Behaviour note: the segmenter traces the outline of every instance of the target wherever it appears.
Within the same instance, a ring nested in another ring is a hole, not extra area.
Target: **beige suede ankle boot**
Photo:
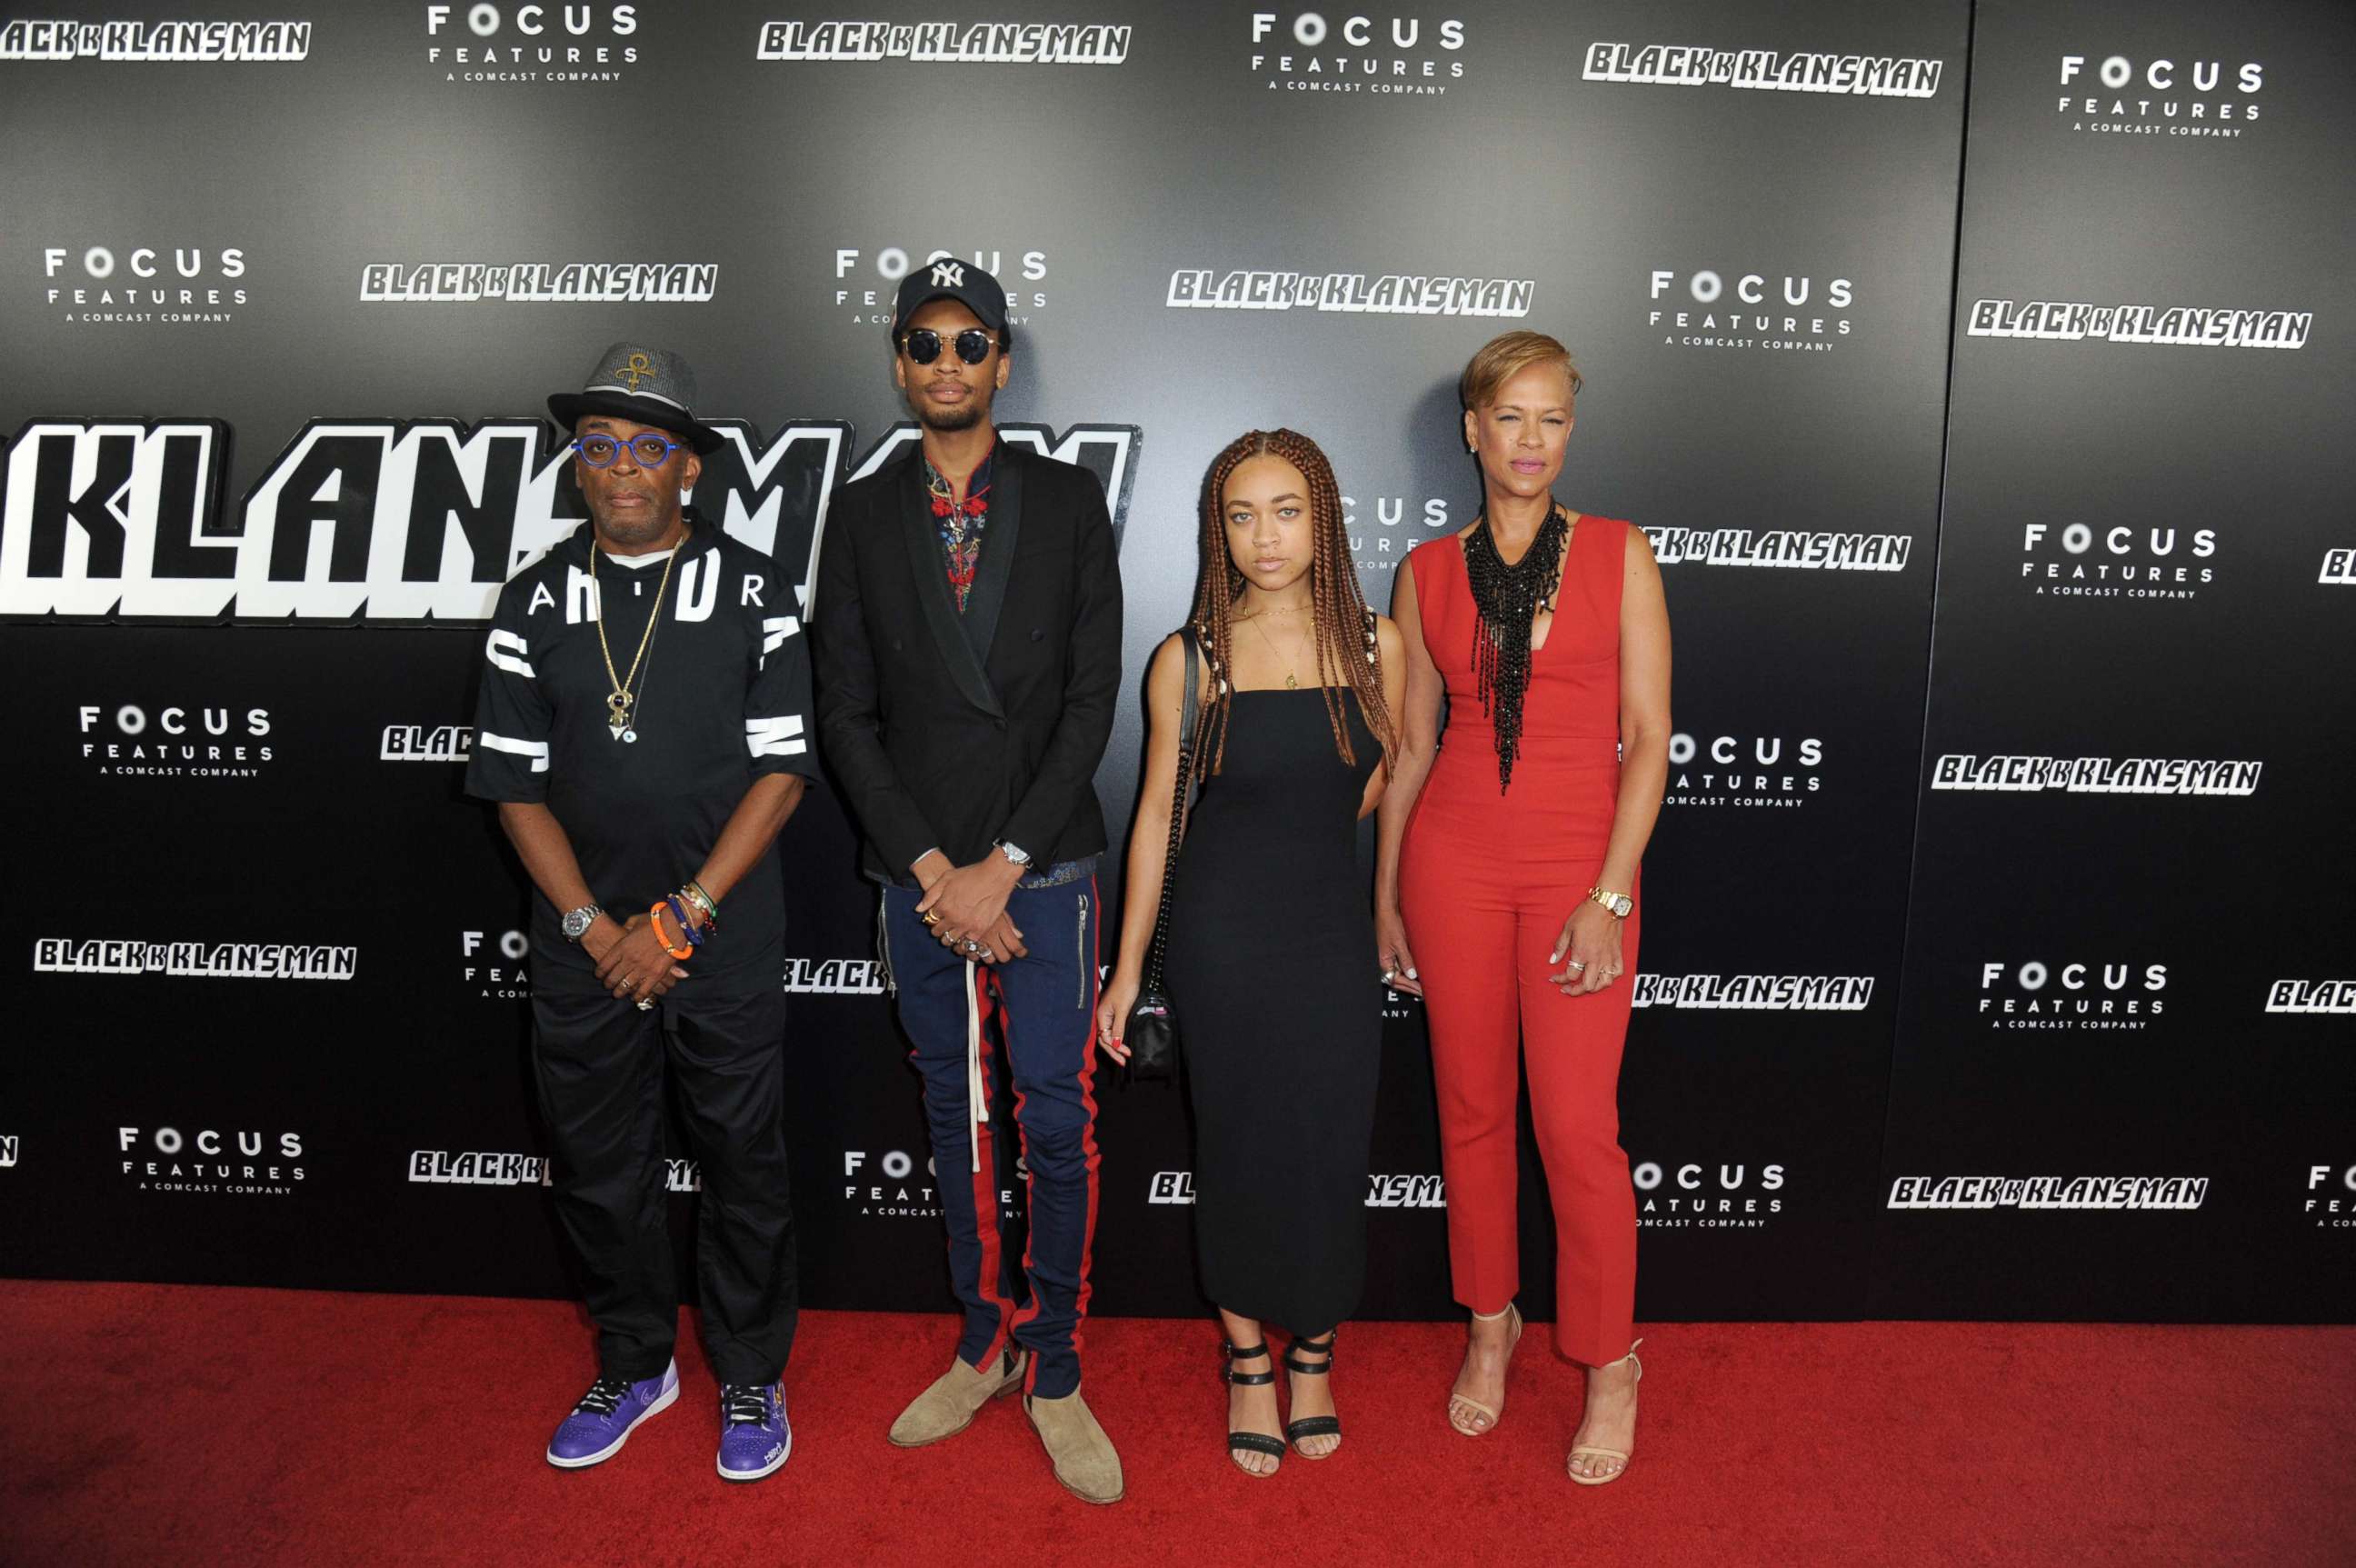
[[[1053,1463],[1055,1477],[1069,1491],[1088,1503],[1108,1504],[1119,1500],[1125,1492],[1120,1460],[1106,1434],[1076,1390],[1072,1394],[1057,1399],[1025,1398],[1024,1407]]]
[[[1028,1359],[1023,1352],[1004,1352],[992,1370],[978,1370],[956,1357],[949,1370],[937,1380],[905,1409],[890,1429],[889,1440],[897,1446],[915,1447],[938,1442],[964,1431],[985,1403],[1021,1387]]]

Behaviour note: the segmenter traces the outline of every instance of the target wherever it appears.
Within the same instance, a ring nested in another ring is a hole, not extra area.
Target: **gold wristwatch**
[[[1633,898],[1626,894],[1609,892],[1599,886],[1590,886],[1587,897],[1603,907],[1616,918],[1623,919],[1630,916],[1633,908]]]

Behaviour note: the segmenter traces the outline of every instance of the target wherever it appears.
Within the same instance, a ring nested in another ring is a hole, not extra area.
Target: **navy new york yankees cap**
[[[905,330],[910,317],[926,304],[937,298],[953,298],[965,305],[986,328],[1004,340],[1007,334],[1007,295],[997,279],[980,266],[950,257],[918,264],[903,278],[897,293],[892,333],[895,342]]]

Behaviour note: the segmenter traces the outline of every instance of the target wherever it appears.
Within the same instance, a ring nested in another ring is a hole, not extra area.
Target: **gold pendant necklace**
[[[616,740],[632,744],[637,739],[633,724],[633,712],[637,697],[632,691],[651,642],[672,569],[687,540],[684,530],[665,563],[664,571],[642,637],[626,676],[616,673],[606,638],[603,614],[602,590],[596,586],[596,563],[601,553],[593,534],[590,575],[596,610],[596,625],[601,651],[612,687],[607,699],[608,725]]]
[[[1297,679],[1297,663],[1295,660],[1286,660],[1259,622],[1260,615],[1271,613],[1291,613],[1288,612],[1262,611],[1248,618],[1270,650],[1271,654],[1286,663],[1287,669],[1285,685],[1288,690],[1297,690],[1299,685]]]

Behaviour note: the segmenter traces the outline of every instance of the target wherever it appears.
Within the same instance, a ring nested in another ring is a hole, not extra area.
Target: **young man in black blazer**
[[[902,1023],[914,1041],[964,1329],[951,1368],[912,1402],[890,1432],[903,1447],[935,1443],[963,1430],[989,1400],[1018,1387],[1063,1485],[1087,1501],[1111,1503],[1123,1493],[1119,1457],[1080,1396],[1078,1348],[1097,1201],[1091,1040],[1100,914],[1094,871],[1108,838],[1091,780],[1108,738],[1121,677],[1121,596],[1113,534],[1101,487],[1088,472],[997,441],[989,409],[1012,364],[1004,289],[981,268],[945,260],[912,271],[898,292],[893,331],[894,379],[923,427],[921,445],[840,493],[829,518],[812,612],[822,746],[863,832],[865,871],[883,884],[884,933]],[[1019,1279],[1001,1244],[993,1105],[1002,1049],[1027,1172],[1029,1239]]]

